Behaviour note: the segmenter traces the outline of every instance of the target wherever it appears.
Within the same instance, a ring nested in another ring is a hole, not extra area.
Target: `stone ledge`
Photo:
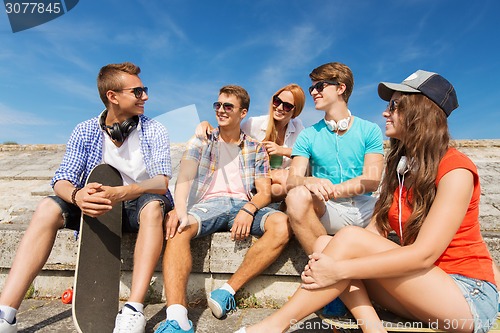
[[[193,268],[188,285],[188,302],[194,302],[205,298],[208,292],[221,286],[237,269],[241,263],[246,252],[252,243],[256,241],[255,237],[241,242],[234,242],[230,240],[229,233],[217,233],[211,236],[192,240]],[[281,305],[290,297],[300,284],[300,274],[307,261],[307,257],[296,240],[292,239],[284,251],[276,261],[258,277],[248,283],[239,293],[239,297],[252,296],[263,305]],[[42,271],[33,283],[33,291],[35,296],[42,297],[60,297],[64,290],[73,285],[77,250],[77,242],[74,238],[73,232],[69,230],[62,230],[58,233],[52,253]],[[25,231],[13,226],[6,226],[0,229],[0,291],[3,286],[20,239]],[[135,238],[135,234],[125,234],[123,238],[122,251],[122,271],[120,285],[120,299],[127,299],[130,294],[131,276]],[[163,289],[161,258],[151,281],[148,299],[159,301],[166,301]],[[500,262],[500,232],[484,232],[483,236],[496,262]]]
[[[208,237],[192,240],[193,268],[188,285],[188,298],[190,302],[205,298],[207,292],[222,285],[240,265],[247,250],[257,239],[253,237],[241,242],[234,242],[230,240],[230,233],[217,233]],[[283,304],[298,286],[300,273],[307,262],[307,258],[297,241],[293,239],[278,259],[260,276],[249,283],[240,291],[240,295],[251,295],[256,297],[259,301],[271,304]],[[59,230],[51,255],[42,270],[33,283],[33,291],[36,296],[43,297],[60,297],[63,291],[73,285],[78,243],[75,239],[73,231],[69,230]],[[3,225],[0,229],[0,290],[2,289],[20,240],[25,231],[13,225]],[[122,244],[122,271],[120,287],[120,298],[127,299],[130,293],[131,279],[131,273],[133,265],[133,251],[136,238],[135,234],[124,234]],[[161,257],[151,283],[148,297],[164,301]]]
[[[234,242],[230,240],[230,233],[224,232],[199,239],[195,239],[191,242],[193,257],[193,272],[198,273],[223,274],[234,273],[240,265],[247,250],[258,238],[252,237],[244,241]],[[66,229],[58,232],[53,249],[42,270],[49,271],[58,271],[63,270],[74,271],[78,249],[78,243],[75,239],[74,232]],[[297,241],[293,239],[279,258],[262,274],[271,275],[279,275],[300,276],[300,272],[308,260]],[[9,269],[24,231],[12,226],[0,227],[0,268]],[[131,271],[133,266],[133,253],[137,234],[123,234],[121,256],[122,262],[122,271]],[[161,257],[155,271],[162,272]]]

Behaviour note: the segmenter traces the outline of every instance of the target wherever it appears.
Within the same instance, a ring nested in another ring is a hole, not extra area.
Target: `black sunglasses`
[[[148,94],[148,88],[146,87],[134,87],[132,88],[126,88],[115,90],[116,91],[132,90],[134,94],[134,96],[138,99],[139,99],[143,96],[143,92],[144,93]]]
[[[295,107],[293,104],[286,102],[282,101],[276,94],[273,98],[272,102],[274,107],[276,108],[280,106],[281,105],[283,105],[283,109],[285,112],[289,112]]]
[[[322,81],[320,81],[313,85],[308,88],[309,92],[309,94],[312,94],[313,90],[315,90],[319,93],[321,93],[327,85],[338,85],[340,84],[336,81],[324,80]]]
[[[398,104],[398,100],[390,100],[388,104],[387,109],[388,109],[390,114],[394,114],[395,110],[396,111]]]
[[[235,108],[240,109],[242,109],[242,107],[235,107],[232,103],[224,102],[226,103],[218,102],[214,102],[213,104],[213,108],[215,112],[218,112],[220,109],[222,107],[224,111],[228,113],[233,112]]]

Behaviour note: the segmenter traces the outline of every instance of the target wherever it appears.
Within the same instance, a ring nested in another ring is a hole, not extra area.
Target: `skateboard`
[[[406,319],[398,316],[384,309],[376,307],[376,310],[383,325],[387,332],[416,332],[420,333],[435,332],[448,332],[453,331],[452,323],[450,321],[450,325],[449,329],[438,329],[436,323],[427,323]],[[358,322],[349,314],[339,317],[327,317],[319,313],[319,316],[323,322],[332,327],[334,332],[339,333],[347,333],[362,332],[358,325]],[[497,316],[496,322],[493,325],[489,332],[494,333],[500,332],[500,316]]]
[[[78,254],[75,273],[75,278],[72,302],[72,310],[73,320],[77,331],[81,333],[106,332],[112,332],[119,305],[119,290],[121,263],[120,253],[122,230],[122,204],[115,204],[110,212],[95,218],[82,214],[79,236]],[[123,182],[119,172],[109,165],[101,164],[94,168],[87,179],[87,183],[96,182],[110,186],[121,186]]]

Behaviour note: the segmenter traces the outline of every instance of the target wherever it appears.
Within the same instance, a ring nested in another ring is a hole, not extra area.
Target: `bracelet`
[[[71,196],[71,200],[72,204],[78,207],[77,203],[76,202],[76,196],[77,192],[81,189],[79,188],[75,188],[72,193]]]
[[[253,213],[245,208],[243,207],[241,207],[240,210],[245,212],[252,216],[253,217],[255,217],[254,213]]]
[[[256,210],[254,214],[260,209],[256,204],[251,201],[246,202],[252,205],[256,208]]]

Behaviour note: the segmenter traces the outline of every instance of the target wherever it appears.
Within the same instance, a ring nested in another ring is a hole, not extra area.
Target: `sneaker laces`
[[[130,328],[131,327],[135,327],[136,323],[141,319],[142,315],[142,313],[138,311],[134,308],[131,306],[127,304],[123,305],[134,312],[127,311],[126,313],[123,313],[123,308],[120,312],[119,317],[119,321],[117,327],[119,331],[122,331],[127,332]]]
[[[181,329],[180,326],[176,320],[168,320],[167,319],[165,328],[168,328],[170,326],[177,330],[180,330]]]
[[[236,303],[235,299],[233,295],[229,294],[224,301],[225,301],[225,310],[227,311],[231,311],[236,310]]]
[[[172,328],[177,331],[182,330],[180,326],[176,320],[166,320],[165,322],[161,324],[155,332],[155,333],[170,332]]]

